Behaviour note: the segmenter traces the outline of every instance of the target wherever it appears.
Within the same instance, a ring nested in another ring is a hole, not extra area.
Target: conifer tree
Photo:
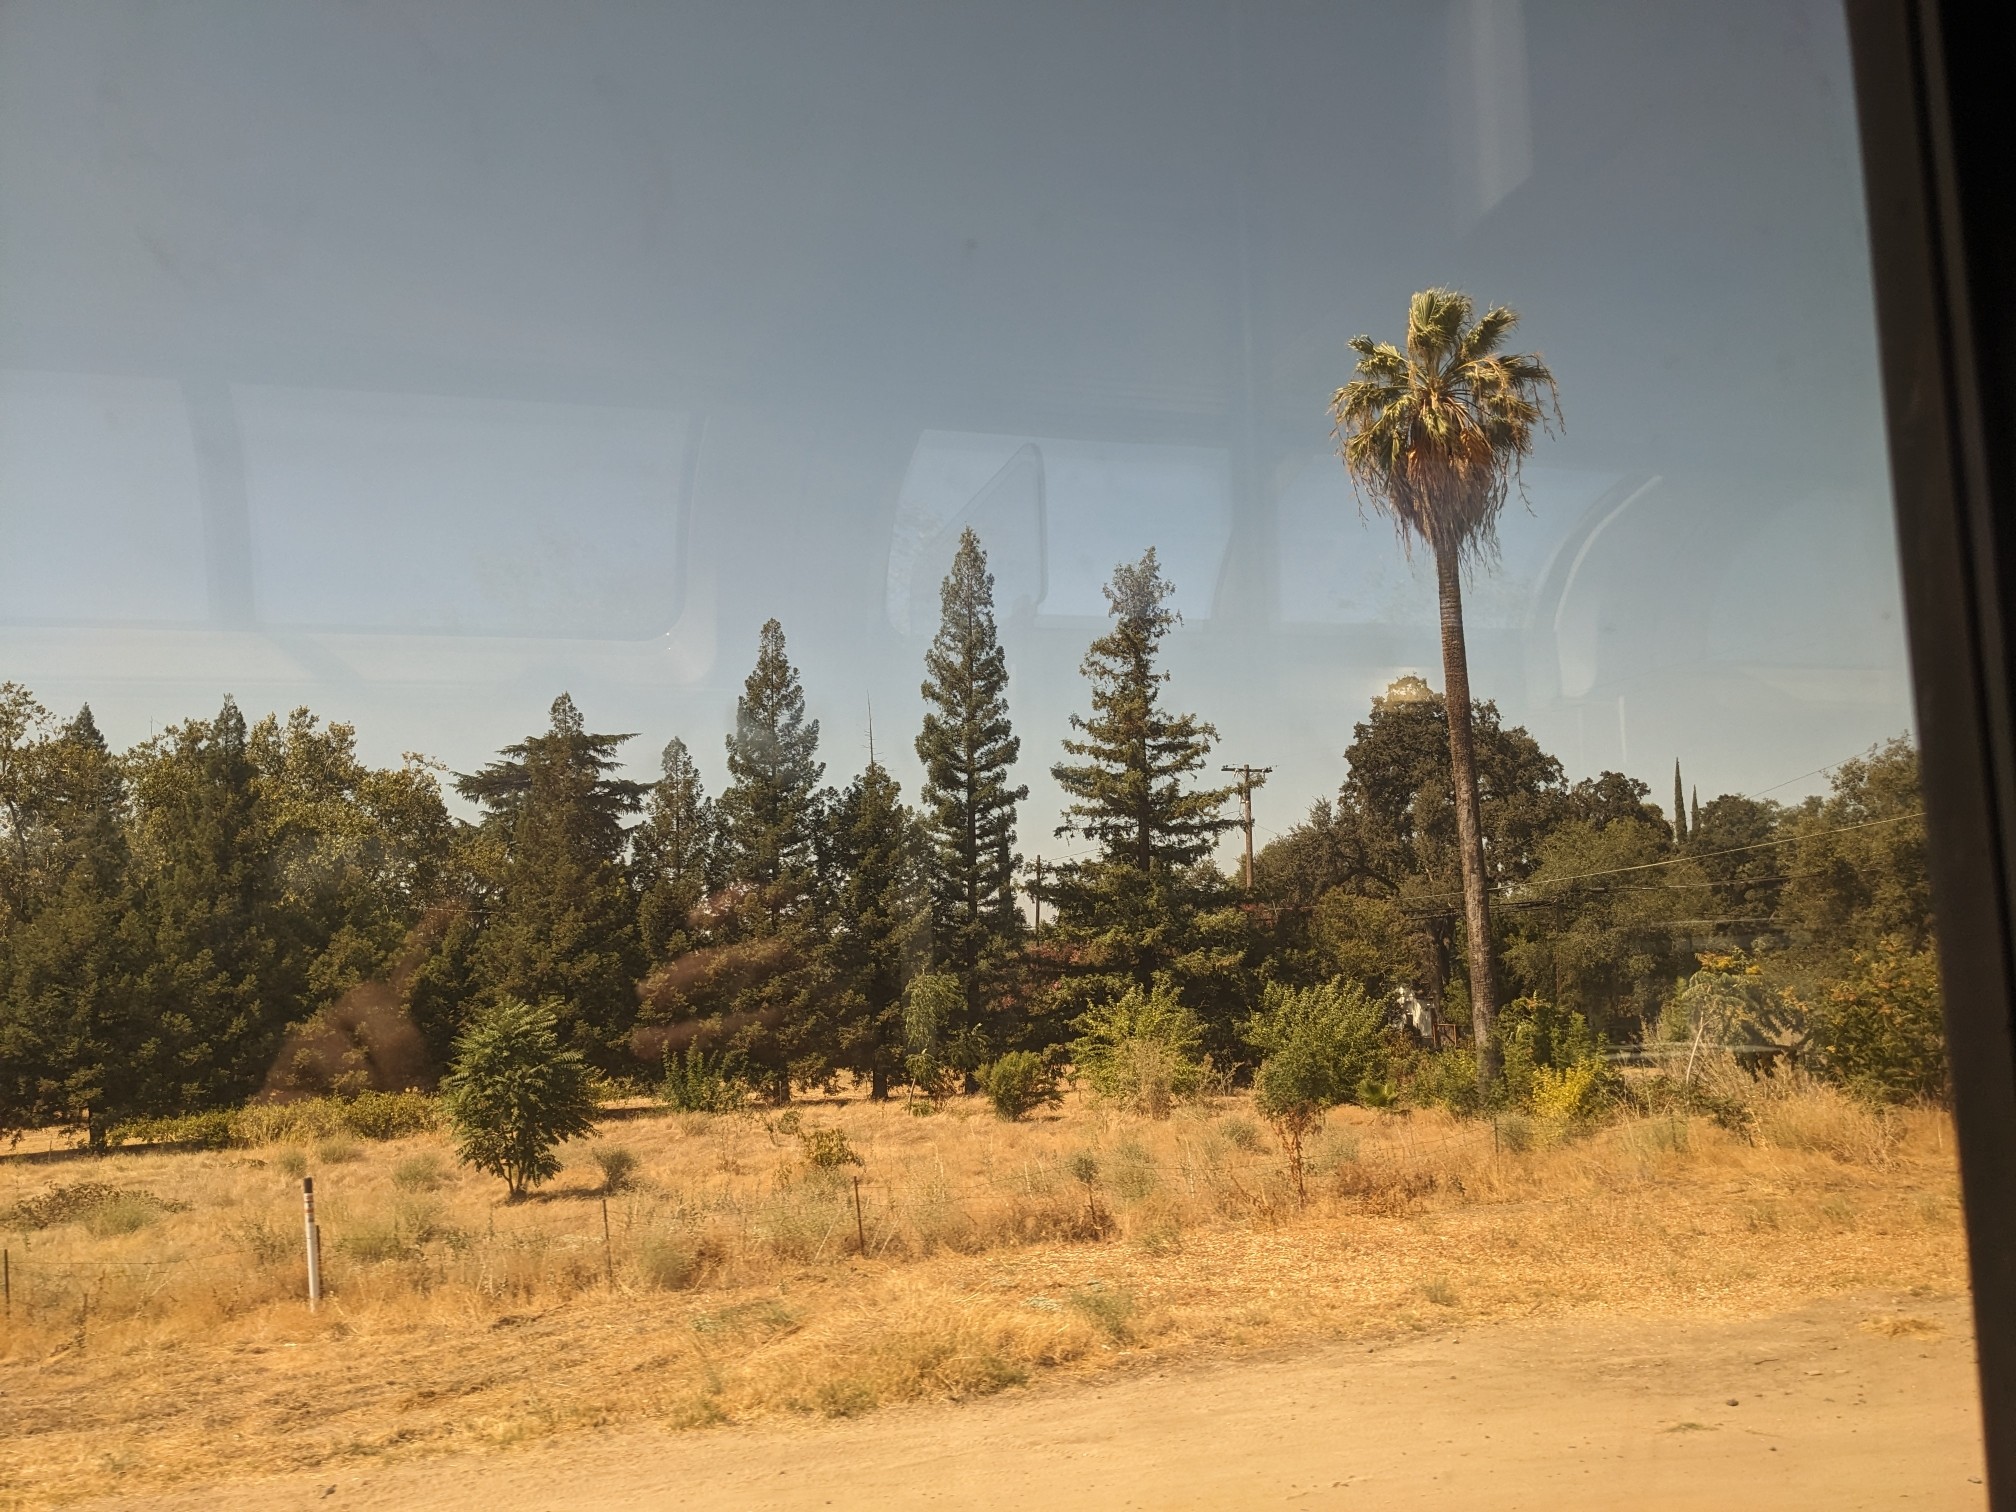
[[[1674,777],[1674,800],[1672,825],[1675,841],[1684,845],[1688,838],[1689,828],[1680,763],[1676,758]]]
[[[1089,838],[1098,846],[1097,860],[1060,866],[1054,891],[1061,927],[1080,941],[1082,959],[1147,989],[1157,973],[1194,944],[1186,934],[1201,902],[1224,883],[1203,863],[1216,839],[1234,822],[1221,814],[1234,789],[1191,787],[1217,738],[1215,729],[1192,714],[1165,711],[1158,696],[1169,675],[1157,665],[1161,643],[1179,619],[1166,602],[1172,591],[1150,547],[1138,563],[1119,566],[1105,591],[1114,628],[1091,645],[1080,668],[1092,685],[1092,714],[1070,720],[1080,737],[1064,741],[1065,752],[1081,760],[1054,765],[1051,774],[1070,799],[1059,835]]]
[[[1690,836],[1698,835],[1701,822],[1701,811],[1698,794],[1698,787],[1693,789],[1689,830]]]
[[[640,896],[639,929],[646,955],[654,966],[680,953],[690,941],[691,915],[718,885],[718,827],[714,804],[706,795],[697,768],[684,742],[675,737],[668,742],[661,755],[661,779],[650,788],[646,817],[633,835],[633,854]]]
[[[638,810],[644,785],[612,777],[618,749],[631,735],[589,733],[572,698],[563,693],[552,703],[549,730],[503,749],[500,760],[456,781],[460,793],[483,806],[494,841],[492,872],[485,879],[487,915],[472,964],[478,995],[486,1003],[510,999],[554,1004],[562,1041],[608,1069],[626,1067],[641,957],[636,938],[636,907],[623,861],[626,845],[624,816]]]
[[[825,767],[817,761],[818,721],[807,719],[798,671],[790,664],[780,624],[772,618],[760,632],[758,656],[737,705],[736,730],[726,738],[730,782],[717,804],[725,888],[709,909],[695,971],[660,974],[649,995],[655,1010],[670,1017],[693,1016],[709,1045],[738,1058],[772,1098],[787,1099],[793,1085],[828,1085],[838,1067],[836,1005],[824,851],[833,849],[828,828],[831,793],[817,788]]]
[[[25,916],[0,933],[0,1132],[50,1124],[83,1125],[94,1148],[117,1118],[142,1111],[134,1053],[143,1031],[135,982],[140,942],[129,891],[128,858],[123,828],[124,784],[87,706],[53,738],[33,746],[35,777],[10,815],[5,838],[22,842],[30,829],[39,843],[41,882]]]
[[[922,802],[929,841],[932,947],[938,971],[958,977],[965,999],[966,1025],[947,1026],[955,1030],[981,1025],[999,968],[1023,928],[1014,891],[1016,804],[1029,796],[1026,785],[1009,786],[1009,773],[1020,752],[1006,701],[1007,669],[994,618],[993,579],[976,533],[966,529],[941,590],[941,624],[926,656],[922,693],[928,705],[915,750],[926,771]]]
[[[930,899],[924,876],[925,839],[915,816],[902,802],[897,782],[872,757],[867,769],[839,796],[834,815],[834,857],[838,879],[834,915],[834,977],[840,1000],[836,1040],[841,1065],[869,1080],[872,1098],[886,1098],[891,1081],[902,1073],[905,1049],[904,990],[924,961],[930,916]]]
[[[790,664],[780,623],[772,618],[761,628],[757,661],[737,702],[736,729],[726,740],[730,783],[718,803],[729,878],[759,889],[773,914],[803,900],[815,882],[819,806],[817,785],[825,769],[816,759],[819,723],[805,717],[805,701],[797,669]]]
[[[281,869],[273,852],[271,827],[262,807],[246,721],[228,696],[215,719],[172,726],[128,756],[134,817],[131,844],[147,959],[139,990],[149,1005],[152,1029],[134,1050],[135,1102],[150,1109],[177,1111],[240,1100],[258,1088],[273,1063],[285,1027],[308,1013],[306,972],[282,939],[290,924],[281,907]]]

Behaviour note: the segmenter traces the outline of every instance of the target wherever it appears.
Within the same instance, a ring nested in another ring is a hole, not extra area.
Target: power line
[[[1818,837],[1897,823],[1922,817],[1923,810],[1914,810],[1903,814],[1814,830],[1745,845],[1668,858],[1661,860],[1556,877],[1526,879],[1514,885],[1522,887],[1545,887],[1596,878],[1667,867],[1715,857],[1738,854],[1796,844]],[[1416,895],[1423,901],[1440,901],[1462,897],[1460,892]],[[1501,888],[1497,896],[1506,897]]]

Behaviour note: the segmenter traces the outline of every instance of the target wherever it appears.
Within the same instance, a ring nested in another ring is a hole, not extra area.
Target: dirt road
[[[965,1405],[894,1410],[855,1420],[670,1433],[575,1434],[513,1452],[438,1458],[99,1503],[108,1512],[439,1509],[445,1512],[584,1512],[588,1509],[871,1508],[1153,1509],[1259,1507],[1578,1511],[1628,1506],[1637,1511],[1985,1507],[1968,1312],[1964,1300],[1865,1295],[1763,1320],[1653,1323],[1607,1319],[1486,1326],[1377,1346],[1345,1346],[1019,1393]]]

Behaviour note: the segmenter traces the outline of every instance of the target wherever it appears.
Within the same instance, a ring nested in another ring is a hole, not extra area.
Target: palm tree
[[[1405,547],[1424,541],[1434,557],[1439,603],[1446,707],[1462,878],[1472,1015],[1482,1086],[1496,1081],[1500,1059],[1493,1031],[1496,1003],[1461,594],[1461,568],[1466,559],[1494,556],[1496,520],[1532,447],[1534,430],[1561,421],[1555,380],[1539,357],[1500,351],[1519,318],[1510,308],[1494,307],[1472,323],[1473,302],[1461,292],[1437,288],[1416,293],[1410,303],[1405,351],[1362,335],[1348,343],[1358,355],[1355,378],[1335,392],[1331,408],[1340,455],[1359,493],[1392,519]]]

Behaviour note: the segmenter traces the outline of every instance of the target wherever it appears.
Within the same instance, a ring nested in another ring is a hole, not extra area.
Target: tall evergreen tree
[[[1233,789],[1191,787],[1216,739],[1215,729],[1192,714],[1165,711],[1158,696],[1168,674],[1157,665],[1161,643],[1179,619],[1166,602],[1172,591],[1150,548],[1138,563],[1119,566],[1105,591],[1114,628],[1091,645],[1080,668],[1091,684],[1092,714],[1070,721],[1081,737],[1064,741],[1065,752],[1081,760],[1055,764],[1051,774],[1069,798],[1059,836],[1083,836],[1097,845],[1096,859],[1063,864],[1045,893],[1057,906],[1060,932],[1073,945],[1079,965],[1100,975],[1145,987],[1202,947],[1197,931],[1200,910],[1224,901],[1225,882],[1205,860],[1216,838],[1234,823],[1221,812]],[[1216,968],[1194,960],[1184,963],[1186,972],[1202,974]]]
[[[805,700],[797,669],[790,664],[780,623],[771,618],[760,631],[758,658],[737,704],[735,732],[726,738],[730,783],[718,803],[729,878],[760,890],[772,913],[789,908],[809,894],[815,882],[820,802],[817,787],[825,768],[816,759],[819,723],[805,717]]]
[[[793,1086],[829,1085],[839,1067],[828,861],[836,847],[829,829],[831,794],[817,787],[825,768],[817,761],[818,722],[807,718],[798,672],[789,662],[781,626],[773,618],[761,628],[757,660],[737,705],[736,730],[726,739],[730,782],[716,805],[724,886],[703,912],[691,957],[662,967],[646,986],[647,1006],[674,1039],[735,1055],[771,1096],[786,1100]]]
[[[473,973],[481,1001],[552,1003],[564,1043],[608,1069],[627,1067],[630,1030],[635,1017],[635,983],[642,965],[636,932],[636,909],[625,864],[625,816],[640,807],[644,785],[613,777],[617,750],[631,735],[589,733],[574,702],[564,693],[552,703],[549,730],[503,749],[500,760],[456,781],[459,792],[485,808],[485,827],[494,835],[487,915],[476,949]]]
[[[654,966],[678,954],[690,943],[693,913],[719,885],[718,823],[714,804],[705,793],[697,767],[683,741],[675,737],[668,742],[661,755],[661,779],[650,788],[645,820],[633,834],[632,848],[640,896],[639,928],[646,955]]]
[[[1009,773],[1020,752],[1006,703],[1007,667],[995,624],[992,578],[976,532],[965,530],[941,590],[941,624],[925,658],[926,677],[921,691],[928,705],[915,749],[925,771],[922,801],[929,842],[932,948],[938,970],[959,978],[968,1022],[954,1029],[981,1027],[998,986],[999,970],[1023,928],[1014,889],[1016,804],[1029,796],[1026,785],[1009,786]]]
[[[904,1003],[906,985],[924,963],[932,902],[924,880],[925,838],[914,814],[903,805],[896,780],[872,758],[866,770],[839,796],[834,815],[836,890],[834,917],[834,976],[839,995],[837,1049],[842,1066],[868,1079],[873,1099],[886,1098],[891,1081],[902,1072],[905,1048]]]
[[[36,779],[10,808],[6,839],[21,839],[24,824],[42,843],[42,882],[25,915],[0,930],[0,1132],[50,1124],[84,1126],[93,1145],[101,1143],[111,1122],[144,1109],[133,1052],[142,1030],[136,979],[141,942],[129,890],[128,855],[123,828],[125,794],[120,772],[87,707],[54,737],[34,747]]]
[[[1689,830],[1690,836],[1694,835],[1699,831],[1701,819],[1701,811],[1697,787],[1693,788]]]
[[[1688,839],[1689,827],[1680,762],[1676,759],[1674,773],[1674,802],[1671,824],[1675,841],[1684,845]]]
[[[133,859],[148,958],[140,988],[153,1017],[147,1038],[134,1047],[136,1102],[151,1109],[178,1110],[240,1100],[259,1087],[272,1065],[286,1027],[310,1009],[304,964],[283,946],[282,880],[245,720],[229,697],[214,720],[173,725],[127,757],[133,805]]]

